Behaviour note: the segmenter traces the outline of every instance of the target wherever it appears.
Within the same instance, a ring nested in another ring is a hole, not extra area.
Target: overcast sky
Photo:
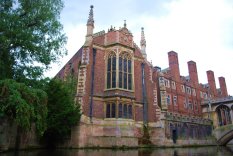
[[[206,71],[210,69],[214,71],[217,88],[219,87],[218,77],[225,76],[229,94],[233,95],[233,0],[65,0],[65,7],[61,15],[61,21],[64,26],[64,30],[68,38],[67,48],[68,50],[68,55],[62,59],[60,65],[53,65],[51,70],[48,75],[53,77],[63,66],[77,51],[84,43],[86,31],[86,26],[90,5],[94,5],[94,14],[95,26],[94,33],[104,30],[107,31],[111,25],[116,28],[123,27],[125,19],[127,22],[127,27],[133,34],[135,43],[140,46],[140,39],[141,27],[144,27],[145,35],[147,43],[146,51],[148,60],[153,62],[153,66],[159,66],[163,69],[168,67],[168,60],[167,53],[172,50],[178,52],[180,71],[182,76],[188,76],[188,71],[187,62],[191,60],[196,61],[200,83],[207,83]]]

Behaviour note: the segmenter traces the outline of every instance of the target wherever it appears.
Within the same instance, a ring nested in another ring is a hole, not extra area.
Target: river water
[[[39,150],[25,151],[21,151],[17,153],[12,151],[13,152],[0,153],[1,156],[233,156],[233,146],[221,147],[213,146],[209,146],[207,147],[183,148],[153,148],[155,149],[147,148],[140,149],[122,150],[116,150],[106,149],[92,150],[88,149],[83,150],[73,149],[68,149],[48,150]]]

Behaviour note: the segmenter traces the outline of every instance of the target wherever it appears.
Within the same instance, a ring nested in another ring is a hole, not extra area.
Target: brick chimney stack
[[[219,81],[221,93],[222,93],[221,96],[223,97],[227,97],[228,95],[226,84],[225,79],[224,77],[219,77]]]
[[[188,64],[189,76],[192,83],[196,86],[199,84],[198,75],[197,71],[196,62],[192,61],[189,61]]]
[[[176,81],[180,81],[180,72],[179,67],[178,54],[176,53],[177,52],[172,51],[168,52],[168,55],[169,67],[171,71],[172,76],[173,76]]]
[[[215,80],[214,73],[214,72],[210,70],[208,71],[207,72],[207,76],[208,82],[210,89],[210,94],[214,96],[215,98],[217,96],[217,92]]]

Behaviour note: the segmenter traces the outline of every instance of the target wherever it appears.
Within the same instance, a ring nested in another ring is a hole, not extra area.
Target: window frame
[[[106,78],[106,88],[109,89],[113,89],[117,88],[117,57],[115,53],[113,52],[112,52],[108,55],[107,59]],[[115,57],[115,68],[113,65],[114,59]],[[114,77],[115,74],[115,78]],[[115,81],[113,80],[115,79]]]
[[[118,72],[117,70],[118,76],[118,87],[119,89],[128,90],[132,91],[133,89],[133,68],[132,63],[133,65],[132,57],[126,52],[122,52],[119,56],[118,61],[119,59],[118,64]]]
[[[108,90],[117,89],[129,91],[134,91],[134,63],[133,58],[130,54],[129,52],[124,52],[126,51],[121,52],[118,56],[115,52],[111,51],[107,56],[106,67],[106,81],[105,89]],[[115,65],[113,65],[114,59],[115,56]]]
[[[114,102],[110,101],[112,102],[106,102],[105,105],[105,118],[107,119],[111,118],[120,119],[133,119],[134,114],[133,112],[134,108],[133,110],[133,104],[131,103],[126,103],[122,102],[116,103],[118,102]]]

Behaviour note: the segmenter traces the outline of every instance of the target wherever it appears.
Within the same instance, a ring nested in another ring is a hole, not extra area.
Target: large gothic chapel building
[[[211,144],[211,140],[205,140],[206,136],[211,135],[212,126],[211,121],[202,117],[201,104],[209,98],[228,97],[227,89],[224,77],[219,77],[220,89],[216,89],[214,74],[211,70],[207,71],[208,84],[203,84],[199,83],[196,64],[193,60],[188,62],[189,76],[180,76],[178,54],[173,51],[168,52],[169,67],[165,69],[153,65],[147,60],[146,43],[144,29],[141,27],[141,36],[140,47],[135,44],[132,33],[129,31],[125,22],[122,28],[118,29],[111,27],[107,32],[103,31],[93,33],[94,28],[93,7],[91,5],[89,16],[87,23],[87,30],[85,43],[57,74],[56,77],[65,80],[67,76],[71,75],[75,77],[77,81],[77,92],[75,98],[77,104],[81,106],[82,114],[80,124],[72,130],[70,142],[70,146],[74,147],[95,146],[109,147],[126,145],[127,146],[137,146],[143,142],[143,138],[150,140],[149,142],[155,145],[167,145],[178,144],[182,145],[191,143],[187,139],[192,140],[192,143],[198,143],[201,139],[203,144]],[[148,132],[149,136],[145,136],[145,126]]]

